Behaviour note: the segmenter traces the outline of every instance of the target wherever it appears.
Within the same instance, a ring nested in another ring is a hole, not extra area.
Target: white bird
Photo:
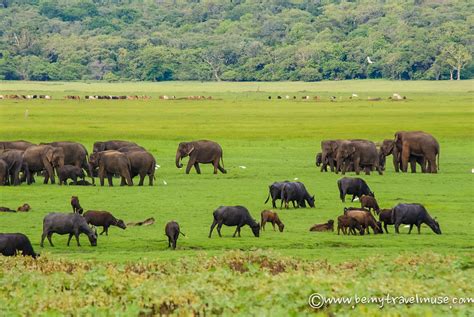
[[[239,168],[246,169],[246,166],[238,166],[241,167]]]
[[[352,97],[358,97],[358,95],[354,93],[353,92]]]
[[[360,198],[356,197],[355,196],[354,201],[359,201],[359,199]]]
[[[372,62],[369,56],[367,56],[367,61],[369,64],[373,64],[373,60]]]
[[[295,177],[294,179],[295,181],[299,179],[300,178]]]
[[[160,165],[156,164],[155,167],[155,169],[157,169],[161,167]]]
[[[474,175],[474,167],[471,171]]]
[[[166,185],[167,185],[167,182],[164,180],[163,179],[163,184]]]

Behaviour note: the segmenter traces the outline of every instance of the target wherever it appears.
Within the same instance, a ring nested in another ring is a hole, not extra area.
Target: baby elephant
[[[165,229],[165,233],[168,238],[168,247],[173,247],[171,248],[176,249],[176,244],[180,233],[184,236],[186,235],[180,231],[180,228],[178,223],[174,221],[173,221],[166,223]]]
[[[79,199],[77,196],[72,196],[71,199],[71,205],[73,209],[73,213],[83,214],[83,208],[80,206]]]
[[[284,228],[284,224],[281,221],[277,213],[270,210],[265,210],[261,212],[261,229],[265,231],[265,225],[268,221],[272,224],[274,232],[275,230],[275,224],[277,224],[280,232],[283,232]]]
[[[96,186],[96,185],[91,183],[86,180],[78,180],[76,183],[72,182],[69,183],[69,185],[84,186]]]
[[[58,171],[59,185],[66,184],[67,186],[67,179],[71,179],[73,180],[73,184],[76,185],[77,183],[77,178],[82,178],[80,179],[84,180],[85,176],[83,169],[72,165],[65,165],[59,168],[58,167]]]
[[[122,229],[126,229],[125,223],[121,220],[114,217],[110,212],[104,211],[97,211],[89,210],[83,215],[89,225],[90,224],[96,226],[102,226],[104,230],[100,234],[101,236],[104,232],[108,237],[108,228],[111,226],[116,226]]]
[[[321,232],[328,231],[334,231],[334,221],[332,220],[328,220],[328,222],[323,224],[317,224],[313,225],[310,229],[310,231],[317,231]]]

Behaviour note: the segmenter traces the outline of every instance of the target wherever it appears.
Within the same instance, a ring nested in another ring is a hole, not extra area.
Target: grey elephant
[[[8,177],[8,173],[7,164],[3,159],[0,159],[0,186],[2,186],[6,184],[6,181]]]
[[[136,143],[127,141],[117,140],[110,140],[108,141],[100,142],[95,142],[93,146],[93,152],[99,152],[109,150],[117,150],[123,147],[134,146],[138,146]]]
[[[396,146],[401,152],[401,169],[403,172],[407,172],[408,162],[411,156],[422,156],[427,162],[427,168],[423,168],[422,172],[437,173],[439,166],[440,147],[438,142],[431,134],[421,131],[399,131],[395,133],[395,142]]]
[[[380,158],[380,163],[382,167],[385,167],[385,161],[387,156],[392,155],[394,168],[396,172],[399,172],[402,166],[401,157],[401,149],[398,148],[394,140],[385,139],[382,144],[380,148],[379,154]],[[409,159],[412,173],[416,173],[416,164],[418,163],[423,171],[426,167],[426,159],[422,156],[410,155]]]
[[[348,140],[346,141],[342,141],[338,147],[336,157],[337,164],[336,169],[336,174],[341,169],[343,176],[350,166],[351,162],[353,163],[354,169],[357,175],[359,175],[362,166],[368,176],[374,168],[381,175],[383,174],[379,164],[379,155],[374,142],[366,140]]]
[[[334,170],[336,162],[336,157],[338,146],[344,141],[342,140],[325,140],[321,141],[321,172],[326,171],[327,171],[327,165],[329,164],[332,173]]]
[[[88,160],[88,152],[86,148],[82,144],[75,142],[61,141],[63,142],[40,143],[45,144],[53,146],[62,148],[64,152],[65,158],[64,165],[72,165],[79,168],[83,169],[87,171],[88,175],[92,180],[92,183],[94,183],[94,179],[92,173],[93,172],[89,169]]]
[[[120,175],[122,179],[121,182],[121,186],[125,185],[125,183],[130,186],[134,185],[131,178],[131,166],[130,161],[125,154],[114,150],[105,151],[92,153],[89,157],[89,164],[91,165],[91,169],[99,168],[99,173],[100,185],[104,187],[104,178],[107,177],[109,186],[113,186],[112,177],[115,173],[116,174]]]
[[[189,155],[189,160],[186,169],[186,174],[188,174],[193,166],[195,167],[197,173],[200,174],[201,173],[199,163],[208,164],[213,164],[214,168],[214,174],[217,174],[217,169],[223,173],[227,173],[223,166],[223,152],[221,146],[217,143],[212,141],[206,140],[198,140],[200,141],[185,142],[181,142],[178,147],[176,154],[176,166],[181,169],[183,165],[180,162],[181,159]],[[222,166],[219,164],[222,160]]]
[[[46,169],[44,183],[47,184],[50,178],[53,185],[55,182],[54,169],[64,166],[64,157],[65,157],[63,149],[59,147],[55,147],[48,145],[35,145],[29,147],[24,151],[23,156],[23,160],[27,165],[29,176],[27,179],[27,183],[30,184],[33,182],[33,178],[32,174],[36,172],[41,172]]]
[[[0,150],[2,150],[11,149],[24,151],[25,150],[29,147],[36,144],[26,141],[22,140],[17,140],[19,141],[4,141],[0,142]]]
[[[5,180],[5,183],[12,185],[12,184],[16,186],[21,184],[20,176],[20,172],[23,171],[26,178],[29,175],[27,166],[23,158],[23,151],[10,149],[8,150],[0,150],[0,159],[3,159],[7,165],[7,176]]]
[[[154,175],[155,171],[156,161],[152,154],[148,152],[141,147],[132,147],[127,147],[119,149],[118,151],[124,153],[130,161],[131,167],[131,179],[138,175],[140,176],[140,180],[138,186],[142,186],[145,178],[148,174],[149,180],[149,186],[153,186]]]

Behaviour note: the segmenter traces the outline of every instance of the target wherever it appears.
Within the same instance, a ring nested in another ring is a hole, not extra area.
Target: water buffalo
[[[349,209],[345,208],[344,210],[344,214],[356,220],[360,225],[362,227],[361,234],[365,231],[369,234],[370,234],[369,229],[370,226],[375,234],[383,233],[383,232],[373,215],[369,212],[365,210],[361,209],[360,210],[356,209]]]
[[[245,207],[241,206],[221,206],[213,212],[214,219],[210,229],[209,238],[211,238],[212,232],[215,226],[217,225],[217,230],[220,237],[222,237],[221,232],[221,228],[224,223],[227,226],[237,226],[236,230],[233,236],[234,238],[237,233],[240,238],[240,230],[242,226],[246,225],[250,226],[255,237],[259,237],[260,226],[251,216],[249,212]]]
[[[173,247],[171,248],[176,249],[176,244],[180,233],[184,236],[186,236],[180,230],[179,224],[175,221],[171,221],[166,224],[165,229],[165,233],[168,238],[168,247]]]
[[[273,208],[277,208],[275,202],[276,200],[280,200],[281,198],[281,192],[282,188],[285,183],[289,183],[289,181],[285,180],[287,181],[279,182],[275,182],[269,186],[269,193],[267,198],[265,202],[265,204],[268,202],[270,197],[272,198],[272,204]],[[294,209],[295,207],[296,209],[295,201],[292,201]]]
[[[394,224],[392,221],[392,209],[381,209],[379,213],[379,221],[382,222],[383,222],[384,229],[387,234],[388,234],[387,226],[389,225],[393,225]]]
[[[270,210],[265,210],[261,212],[261,229],[265,231],[265,225],[268,221],[272,224],[274,232],[275,230],[275,224],[277,224],[280,232],[283,232],[284,228],[284,224],[281,221],[277,213]]]
[[[76,213],[50,213],[46,215],[43,221],[43,233],[41,239],[41,247],[45,246],[44,245],[44,240],[47,236],[49,242],[51,246],[54,246],[51,239],[52,234],[55,233],[62,235],[65,234],[69,234],[67,245],[68,247],[73,235],[75,236],[78,246],[80,246],[79,237],[80,233],[85,233],[88,237],[91,245],[96,247],[97,243],[97,235],[96,231],[91,229],[87,223],[84,217]]]
[[[7,256],[16,256],[19,250],[23,256],[31,256],[36,259],[40,254],[35,253],[32,246],[30,241],[27,236],[21,233],[0,233],[0,254]]]
[[[338,186],[340,194],[340,199],[345,203],[345,195],[352,194],[353,196],[351,201],[354,201],[355,197],[359,198],[363,195],[367,195],[370,196],[375,197],[374,193],[370,189],[365,181],[361,178],[357,178],[343,177],[336,182]]]
[[[441,230],[439,225],[437,221],[430,216],[424,206],[420,204],[399,204],[392,209],[392,221],[394,224],[396,233],[399,233],[399,226],[402,224],[410,225],[409,234],[410,234],[412,229],[415,224],[418,230],[418,234],[420,234],[420,228],[422,223],[424,223],[430,227],[436,234],[441,234]]]
[[[315,207],[314,200],[315,202],[315,197],[310,195],[306,189],[303,183],[299,182],[289,182],[283,184],[281,192],[281,204],[280,209],[284,202],[286,210],[290,207],[288,205],[289,201],[296,201],[298,205],[296,208],[301,207],[306,208],[306,201],[312,209]]]
[[[95,226],[103,227],[103,231],[99,234],[101,235],[105,232],[108,237],[108,228],[111,226],[116,226],[122,229],[126,229],[125,223],[121,220],[114,217],[110,212],[104,211],[96,211],[90,210],[85,212],[83,216],[86,220],[88,224]]]

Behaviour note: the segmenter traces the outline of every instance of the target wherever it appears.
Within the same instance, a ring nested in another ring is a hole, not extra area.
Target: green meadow
[[[44,185],[38,176],[35,184],[0,188],[0,205],[14,209],[26,202],[33,206],[30,213],[0,213],[0,232],[21,232],[26,234],[41,257],[38,261],[0,258],[0,304],[5,304],[7,314],[110,314],[245,315],[356,314],[416,316],[425,315],[472,315],[472,304],[458,306],[408,305],[379,308],[375,305],[332,305],[317,311],[308,307],[307,296],[321,289],[331,294],[424,294],[472,297],[474,231],[473,227],[474,161],[474,81],[391,81],[365,80],[312,83],[287,82],[269,83],[232,83],[168,82],[162,83],[0,82],[0,94],[49,94],[53,100],[0,100],[0,140],[27,140],[32,142],[75,141],[84,144],[91,153],[93,142],[113,139],[130,140],[148,149],[158,161],[155,186],[119,187],[119,179],[114,179],[115,187],[85,187]],[[397,130],[422,130],[433,134],[441,144],[439,174],[395,173],[389,156],[384,174],[361,175],[373,190],[381,208],[391,208],[399,203],[422,203],[439,222],[443,235],[437,235],[424,225],[420,235],[403,227],[398,236],[390,225],[389,234],[354,236],[308,232],[311,225],[339,217],[344,207],[360,206],[359,202],[340,201],[336,182],[342,175],[321,172],[315,165],[315,156],[323,139],[363,138],[378,142],[392,138]],[[242,228],[242,238],[231,238],[235,228],[223,227],[221,239],[216,232],[208,239],[213,210],[222,205],[244,205],[259,222],[261,210],[271,209],[271,202],[264,204],[271,182],[295,179],[303,182],[310,193],[316,195],[316,208],[276,210],[285,225],[285,232],[273,231],[269,223],[258,239],[253,236],[249,227]],[[70,198],[78,195],[84,210],[107,210],[128,223],[155,217],[155,224],[147,227],[111,228],[108,237],[100,235],[97,247],[91,247],[86,237],[81,235],[82,247],[66,246],[67,236],[52,235],[56,247],[39,247],[43,217],[50,212],[71,212]],[[212,175],[212,165],[201,165],[202,175],[176,168],[174,161],[178,142],[210,138],[222,145],[227,174]],[[179,238],[177,251],[169,250],[163,227],[170,220],[176,220],[186,236]],[[150,100],[83,100],[83,95],[149,95]],[[194,95],[213,96],[210,100],[159,100],[160,95],[183,97]],[[114,289],[114,282],[122,272],[128,287]],[[394,93],[406,96],[406,100],[394,102],[387,98]],[[64,100],[64,95],[80,95],[82,100]],[[51,288],[40,292],[42,283],[51,283]],[[155,290],[147,294],[139,282]],[[280,263],[282,268],[273,271],[274,263]],[[35,293],[28,286],[35,285],[39,291]],[[30,294],[34,300],[19,299]],[[379,96],[381,101],[368,101]],[[311,100],[301,100],[307,94]]]

